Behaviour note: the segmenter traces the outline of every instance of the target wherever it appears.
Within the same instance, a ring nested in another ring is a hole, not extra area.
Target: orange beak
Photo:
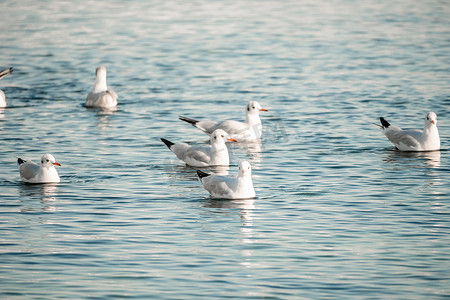
[[[245,170],[243,168],[242,170],[242,174],[244,175],[245,174]]]
[[[227,140],[229,141],[236,142],[238,142],[233,138],[228,138]]]
[[[432,125],[433,124],[436,124],[435,120],[431,120]]]
[[[258,111],[267,111],[269,110],[263,108]]]
[[[61,166],[61,164],[57,162],[56,162],[54,163],[53,164],[53,165],[60,166]]]

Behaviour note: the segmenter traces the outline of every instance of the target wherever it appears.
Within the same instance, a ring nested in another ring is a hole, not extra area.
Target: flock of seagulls
[[[188,165],[194,167],[229,166],[229,155],[226,142],[239,142],[256,141],[262,138],[262,124],[259,113],[267,111],[256,101],[249,101],[245,108],[245,122],[230,120],[219,122],[211,120],[197,120],[181,115],[179,119],[188,123],[210,136],[210,145],[190,145],[186,143],[174,143],[162,137],[162,142],[182,161]],[[429,112],[425,117],[425,125],[423,130],[404,130],[392,125],[382,117],[380,119],[381,125],[376,124],[382,132],[399,151],[433,151],[440,150],[440,140],[437,125],[437,115],[433,112]],[[247,161],[240,161],[238,169],[238,174],[234,176],[220,175],[197,170],[197,174],[206,191],[214,198],[229,199],[241,199],[252,198],[256,197],[251,176],[251,164]],[[17,162],[20,176],[23,182],[30,183],[57,183],[61,181],[55,166],[61,166],[51,154],[44,154],[41,159],[40,164],[18,158]],[[118,95],[106,85],[106,67],[100,66],[96,70],[96,78],[93,88],[86,97],[85,106],[111,110],[116,110]],[[6,107],[6,100],[4,92],[0,89],[0,108]],[[13,72],[13,68],[7,68],[0,71],[0,79]]]

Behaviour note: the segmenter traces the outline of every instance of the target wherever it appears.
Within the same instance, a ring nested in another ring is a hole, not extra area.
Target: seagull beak
[[[242,170],[242,174],[244,175],[245,174],[245,170],[243,168]]]
[[[226,140],[233,142],[238,142],[233,138],[229,138]]]
[[[269,110],[263,108],[258,111],[267,111]]]
[[[61,164],[57,162],[55,162],[51,164],[58,166],[61,166]]]
[[[431,120],[431,123],[435,125],[436,123],[436,121],[435,120]]]

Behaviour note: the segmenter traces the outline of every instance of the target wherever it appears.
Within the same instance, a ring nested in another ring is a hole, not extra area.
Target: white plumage
[[[227,147],[225,143],[226,140],[231,141],[235,141],[234,139],[230,138],[226,132],[220,129],[216,129],[212,134],[210,138],[210,145],[204,145],[206,146],[198,145],[193,146],[185,143],[173,143],[165,139],[161,139],[176,156],[187,164],[194,167],[219,166],[229,166],[229,155]]]
[[[107,86],[106,75],[106,68],[102,66],[98,66],[96,70],[96,79],[93,87],[91,91],[87,96],[85,104],[88,107],[96,107],[106,109],[114,109],[117,105],[117,100],[118,96],[113,90],[109,90]]]
[[[423,130],[403,130],[398,127],[391,125],[382,117],[380,119],[382,126],[380,126],[383,133],[396,147],[398,150],[405,151],[429,151],[440,150],[440,140],[437,125],[437,115],[433,112],[429,112],[425,117],[425,125]]]
[[[260,104],[256,101],[249,101],[245,108],[246,114],[246,118],[245,122],[230,120],[224,121],[220,123],[215,121],[209,120],[200,121],[186,117],[180,115],[179,119],[184,121],[201,130],[209,135],[216,129],[221,129],[228,133],[230,137],[234,138],[238,141],[253,140],[261,138],[262,134],[262,125],[259,113],[267,110],[262,108]]]
[[[56,183],[60,182],[60,178],[57,171],[54,166],[60,166],[60,165],[51,154],[44,154],[42,157],[39,165],[31,161],[25,161],[18,157],[18,167],[20,176],[22,180],[27,183]]]
[[[0,88],[0,108],[2,108],[6,107],[6,97],[3,91]],[[13,68],[6,68],[0,71],[0,79],[5,76],[13,72]]]
[[[210,174],[200,171],[196,171],[204,187],[210,194],[213,198],[226,199],[246,199],[255,197],[255,192],[253,186],[251,174],[251,166],[249,162],[245,161],[239,163],[239,167],[237,176],[227,176]]]

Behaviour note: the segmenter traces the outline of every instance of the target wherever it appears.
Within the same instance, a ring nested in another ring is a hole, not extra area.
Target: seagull
[[[210,174],[197,170],[197,173],[204,187],[210,194],[213,198],[226,199],[246,199],[255,197],[255,192],[253,186],[251,175],[251,167],[250,163],[246,161],[239,162],[239,170],[237,176],[233,177],[227,176]]]
[[[106,68],[102,66],[98,66],[96,70],[96,79],[93,87],[91,91],[87,96],[85,104],[88,107],[95,107],[107,109],[114,109],[117,105],[117,95],[114,91],[107,89],[106,74]]]
[[[2,108],[6,107],[6,98],[4,93],[0,88],[0,108]],[[13,72],[13,68],[11,66],[10,68],[6,68],[0,71],[0,79],[5,76],[12,73]]]
[[[177,157],[188,165],[195,167],[218,166],[229,166],[229,156],[227,147],[225,144],[225,140],[236,142],[236,140],[229,137],[225,131],[221,129],[217,129],[212,134],[210,138],[210,145],[204,146],[196,145],[198,146],[192,146],[185,143],[173,143],[161,137],[161,139],[166,145]]]
[[[30,183],[56,183],[60,182],[60,178],[54,166],[61,166],[55,159],[52,154],[44,154],[42,157],[39,165],[35,163],[30,160],[26,161],[20,158],[17,159],[20,176],[23,182]]]
[[[215,121],[209,120],[200,121],[183,116],[180,116],[179,119],[188,123],[204,132],[209,135],[216,129],[222,129],[226,132],[232,137],[238,141],[247,140],[253,140],[261,138],[262,132],[262,127],[261,120],[258,114],[262,111],[268,111],[262,107],[259,102],[255,101],[249,101],[245,108],[246,112],[246,121],[242,122],[231,120],[224,121],[220,123]]]
[[[429,112],[425,117],[425,123],[424,130],[403,130],[398,127],[392,125],[382,117],[379,118],[382,125],[378,125],[385,136],[395,145],[398,150],[405,151],[429,151],[440,150],[440,140],[437,125],[437,115],[433,112]]]

